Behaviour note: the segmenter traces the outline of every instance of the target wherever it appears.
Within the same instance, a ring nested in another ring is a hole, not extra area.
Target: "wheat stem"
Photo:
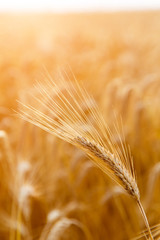
[[[148,220],[145,212],[140,200],[138,200],[137,203],[139,207],[141,214],[144,220],[144,222],[148,231],[149,237],[149,239],[154,240],[154,239],[151,232]]]

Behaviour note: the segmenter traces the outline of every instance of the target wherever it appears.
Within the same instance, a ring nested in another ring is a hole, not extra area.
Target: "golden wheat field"
[[[131,12],[72,14],[0,14],[0,21],[0,240],[117,240],[140,239],[160,239],[160,109],[160,11],[151,11],[149,12]],[[134,171],[132,165],[133,156]]]

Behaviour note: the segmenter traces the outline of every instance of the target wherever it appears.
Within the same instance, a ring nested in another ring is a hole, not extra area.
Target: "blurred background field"
[[[17,99],[25,101],[28,97],[27,92],[32,92],[36,80],[42,80],[47,70],[54,79],[59,69],[65,70],[72,79],[71,69],[79,82],[84,85],[88,91],[95,99],[107,123],[111,126],[114,120],[114,112],[123,119],[125,138],[130,147],[134,158],[135,169],[143,203],[151,226],[159,223],[160,213],[160,192],[159,188],[160,160],[160,22],[160,11],[138,12],[55,14],[0,14],[0,21],[0,172],[0,185],[1,189],[0,202],[0,238],[5,240],[24,239],[72,239],[92,239],[96,240],[107,239],[129,239],[136,236],[144,227],[143,221],[133,200],[128,196],[106,176],[90,162],[81,151],[33,126],[15,117],[13,111],[18,109]]]

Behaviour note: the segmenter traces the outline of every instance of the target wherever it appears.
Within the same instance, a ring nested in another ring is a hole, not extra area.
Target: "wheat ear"
[[[108,175],[125,189],[131,197],[135,199],[139,207],[149,234],[151,240],[153,239],[145,212],[140,201],[140,196],[134,172],[133,163],[130,151],[122,137],[118,134],[119,144],[118,144],[99,111],[93,98],[90,97],[84,88],[80,87],[76,80],[70,81],[66,73],[65,79],[62,74],[58,80],[58,84],[54,83],[50,76],[42,83],[39,82],[36,87],[39,93],[38,98],[34,95],[32,96],[36,101],[37,105],[32,106],[28,104],[20,103],[21,106],[18,115],[23,119],[68,142],[82,149],[101,170]],[[116,127],[117,133],[118,133],[118,129]]]

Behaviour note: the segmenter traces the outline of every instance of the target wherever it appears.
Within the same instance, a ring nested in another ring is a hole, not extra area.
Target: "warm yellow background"
[[[14,115],[13,109],[18,109],[17,99],[24,101],[28,98],[27,92],[32,92],[36,80],[43,80],[46,68],[53,78],[59,69],[70,72],[71,68],[79,82],[83,82],[90,94],[94,96],[108,124],[112,124],[115,112],[123,118],[125,136],[127,141],[130,145],[134,159],[136,175],[144,206],[151,226],[159,223],[160,211],[159,171],[160,149],[160,15],[159,10],[154,12],[138,12],[98,14],[65,14],[61,15],[37,14],[20,15],[0,14],[0,130],[6,131],[0,133],[0,238],[5,240],[22,239],[50,239],[49,236],[56,227],[58,222],[68,221],[68,225],[60,230],[58,237],[52,239],[91,239],[98,240],[107,239],[124,240],[137,235],[144,227],[143,221],[134,202],[117,187],[78,150],[73,147],[33,126],[18,119]],[[50,220],[47,224],[47,215]]]

